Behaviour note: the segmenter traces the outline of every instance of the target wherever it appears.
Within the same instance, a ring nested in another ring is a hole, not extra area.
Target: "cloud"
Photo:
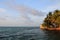
[[[17,11],[21,14],[20,15],[18,18],[14,19],[9,18],[9,16],[5,18],[6,20],[0,20],[0,25],[6,25],[4,26],[8,25],[6,26],[11,25],[14,26],[12,25],[19,26],[39,26],[42,21],[39,20],[43,20],[42,19],[45,14],[42,12],[29,7],[24,5],[19,4],[21,5],[19,5],[15,3],[13,2],[15,1],[9,1],[11,2],[8,1],[6,2],[3,3],[3,4],[8,6],[8,7]],[[31,15],[31,17],[28,16]],[[32,18],[33,16],[33,20]],[[37,16],[38,16],[38,17],[37,18]],[[13,18],[14,18],[14,17],[13,16]],[[7,19],[7,18],[8,18],[9,19]],[[16,19],[17,19],[17,20],[16,21]],[[35,21],[34,22],[34,20],[35,20]]]
[[[2,4],[7,5],[9,7],[22,13],[26,13],[24,14],[29,13],[31,13],[29,14],[40,16],[44,16],[44,12],[39,11],[30,7],[24,5],[18,4],[17,5],[16,0],[7,0],[7,2],[2,2]]]
[[[19,6],[18,4],[17,7],[15,5],[13,8],[20,12],[25,13],[26,14],[27,13],[31,13],[29,14],[40,16],[44,16],[43,12],[33,9],[32,8],[21,5]]]
[[[3,13],[7,11],[3,8],[0,8],[0,13]]]

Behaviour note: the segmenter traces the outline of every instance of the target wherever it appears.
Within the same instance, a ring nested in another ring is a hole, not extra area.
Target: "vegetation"
[[[60,10],[56,10],[53,12],[49,12],[44,20],[43,24],[41,24],[45,27],[53,28],[51,27],[55,28],[60,27]]]

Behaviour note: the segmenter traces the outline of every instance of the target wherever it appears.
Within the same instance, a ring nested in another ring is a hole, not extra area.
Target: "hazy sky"
[[[43,20],[48,12],[51,11],[53,11],[57,9],[60,9],[60,0],[0,0],[0,26],[39,26],[43,21]]]

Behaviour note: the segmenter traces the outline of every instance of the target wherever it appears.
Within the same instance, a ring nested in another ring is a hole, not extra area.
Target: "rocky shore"
[[[60,26],[59,28],[51,28],[45,27],[41,25],[40,24],[40,29],[45,30],[58,30],[56,31],[60,30]]]

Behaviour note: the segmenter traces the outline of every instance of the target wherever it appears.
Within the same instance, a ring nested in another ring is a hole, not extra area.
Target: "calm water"
[[[40,27],[0,27],[0,40],[60,40],[60,32],[58,31],[44,31],[40,29],[38,28]]]

